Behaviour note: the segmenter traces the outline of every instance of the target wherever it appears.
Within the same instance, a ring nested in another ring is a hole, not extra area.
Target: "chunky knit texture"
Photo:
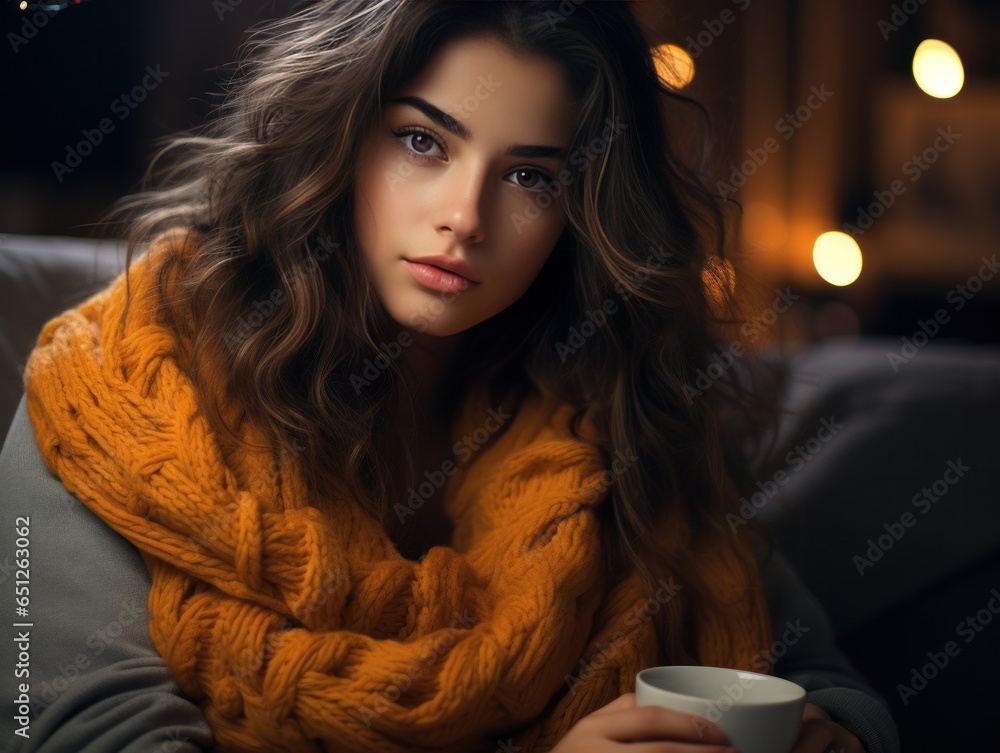
[[[606,502],[612,477],[594,446],[569,432],[570,407],[536,390],[523,399],[506,425],[447,481],[443,505],[455,528],[451,547],[433,547],[418,564],[401,556],[381,526],[345,493],[334,499],[310,500],[297,459],[271,452],[223,452],[197,403],[192,383],[178,364],[178,340],[156,318],[155,274],[166,255],[197,252],[191,237],[173,231],[160,237],[130,267],[131,302],[124,330],[119,325],[126,294],[124,274],[97,295],[46,323],[24,373],[28,410],[45,463],[74,495],[140,550],[151,575],[149,602],[152,641],[184,691],[203,708],[221,751],[443,751],[548,750],[582,717],[634,688],[636,671],[668,662],[650,616],[670,599],[684,597],[683,585],[663,581],[659,593],[648,593],[634,575],[610,590],[605,582],[596,506]],[[684,523],[664,518],[663,536],[701,556],[701,573],[717,590],[719,608],[684,615],[701,663],[759,669],[772,636],[760,584],[739,575],[751,554],[744,536],[723,536],[696,548]],[[485,425],[491,407],[481,391],[465,399],[452,430],[455,441]]]

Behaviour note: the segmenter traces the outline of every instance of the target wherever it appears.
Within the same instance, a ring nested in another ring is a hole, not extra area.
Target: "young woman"
[[[668,139],[668,123],[690,104],[661,82],[627,3],[427,2],[317,0],[262,35],[219,117],[204,135],[176,139],[163,153],[174,160],[157,189],[127,200],[130,268],[109,289],[47,323],[25,372],[26,400],[10,433],[37,470],[18,476],[32,502],[36,537],[65,537],[62,551],[89,564],[37,574],[39,584],[63,582],[62,603],[44,616],[54,643],[36,647],[35,666],[54,673],[79,645],[72,676],[35,710],[28,750],[405,751],[730,751],[716,725],[662,708],[635,707],[635,672],[658,664],[699,663],[781,673],[811,691],[795,753],[896,751],[892,718],[834,647],[824,617],[778,557],[759,563],[746,527],[729,528],[738,458],[723,453],[743,387],[730,374],[708,391],[690,387],[716,347],[708,274],[723,246],[722,211]]]

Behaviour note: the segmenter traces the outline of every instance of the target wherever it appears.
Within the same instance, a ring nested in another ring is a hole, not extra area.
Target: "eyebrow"
[[[472,138],[472,133],[465,125],[426,100],[416,96],[403,96],[391,100],[389,104],[396,104],[409,105],[419,110],[429,118],[443,128],[467,141]],[[542,158],[565,159],[568,150],[559,147],[539,145],[512,144],[505,151],[506,155],[524,158]]]

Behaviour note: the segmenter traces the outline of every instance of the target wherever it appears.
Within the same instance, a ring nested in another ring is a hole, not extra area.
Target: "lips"
[[[403,259],[408,271],[417,283],[436,292],[449,293],[463,292],[472,287],[480,284],[462,275],[422,261],[412,261],[408,259]]]
[[[474,283],[480,283],[471,267],[464,260],[444,255],[434,255],[406,260],[416,263],[430,265],[463,277]]]

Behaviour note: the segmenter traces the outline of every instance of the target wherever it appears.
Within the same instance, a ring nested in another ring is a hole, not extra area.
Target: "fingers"
[[[796,744],[790,753],[826,753],[834,739],[833,731],[831,727],[832,723],[827,720],[811,717],[803,722],[802,730]]]
[[[853,734],[842,726],[834,725],[833,734],[833,741],[830,747],[837,753],[865,753],[864,748],[859,739]]]
[[[806,704],[803,714],[803,724],[799,739],[791,753],[857,753],[864,753],[864,749],[859,739],[848,730],[832,721],[827,713],[821,707],[811,704]]]
[[[830,720],[829,715],[820,707],[814,704],[806,703],[803,712],[803,721],[811,719]]]
[[[581,720],[580,725],[587,725],[594,734],[616,741],[632,742],[664,739],[697,743],[702,746],[725,743],[725,736],[721,728],[702,718],[689,714],[657,706],[631,706],[634,702],[633,694],[626,694],[611,704]],[[702,748],[702,753],[707,753],[707,749]],[[613,704],[619,704],[612,709]]]
[[[713,745],[709,746],[691,743],[671,742],[652,742],[648,743],[637,743],[629,744],[627,749],[628,753],[737,753],[737,749],[731,746]]]

